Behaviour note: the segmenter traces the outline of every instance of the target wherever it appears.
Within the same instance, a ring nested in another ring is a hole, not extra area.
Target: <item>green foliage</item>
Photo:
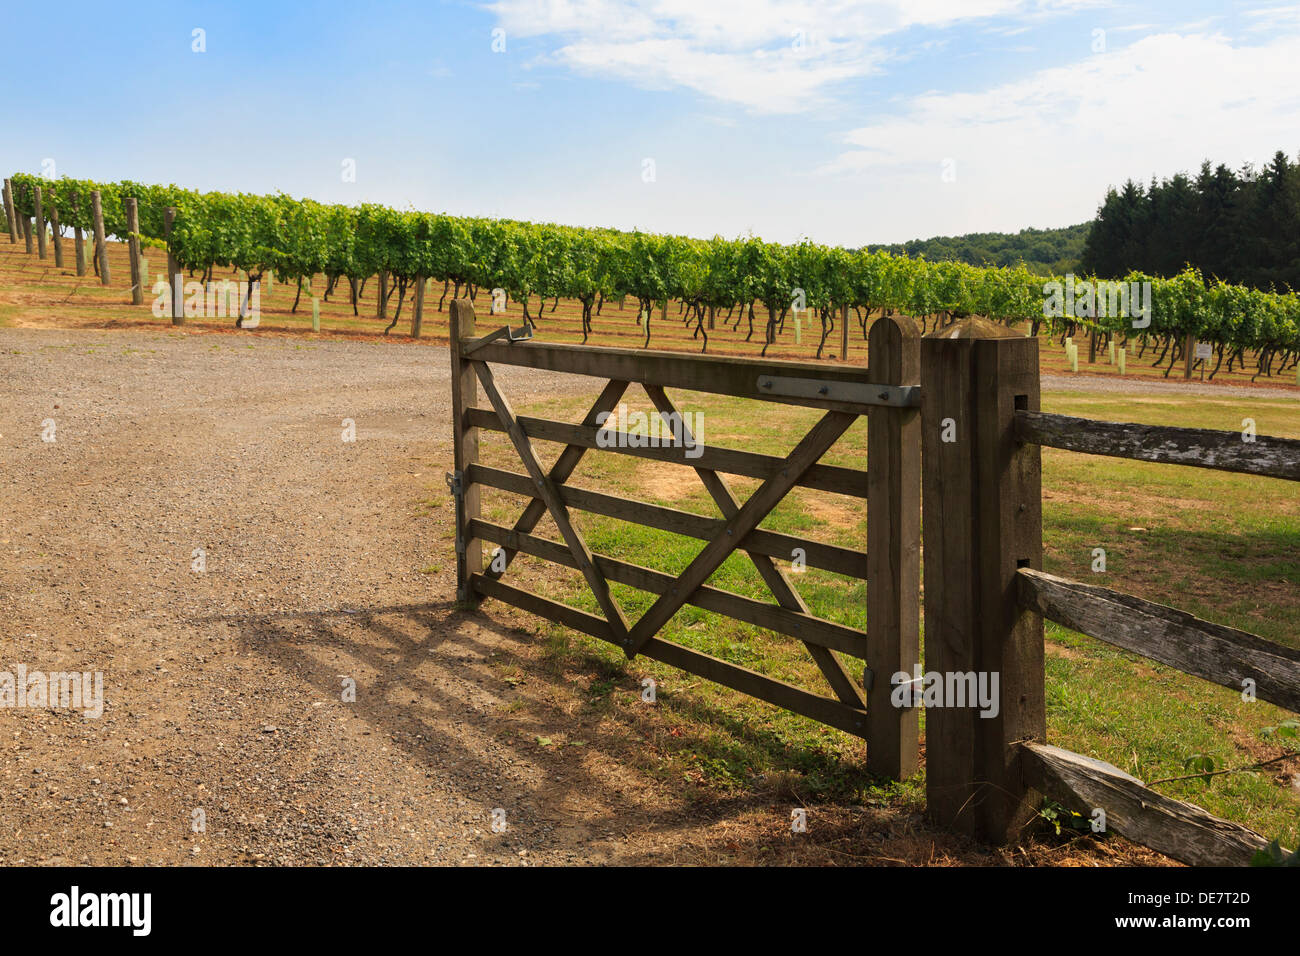
[[[589,330],[594,299],[634,297],[644,311],[669,298],[687,302],[696,311],[766,305],[772,323],[783,317],[801,289],[806,306],[822,317],[822,344],[843,306],[867,313],[982,315],[1003,323],[1044,322],[1045,282],[1024,263],[983,266],[823,246],[807,240],[787,246],[752,238],[696,240],[687,237],[400,211],[373,204],[347,208],[278,195],[207,193],[128,182],[103,184],[65,178],[53,181],[18,173],[12,178],[18,215],[34,215],[33,187],[41,185],[44,209],[57,208],[63,226],[91,229],[90,193],[99,189],[107,234],[126,236],[124,198],[137,198],[142,242],[162,243],[166,207],[177,209],[169,248],[184,268],[197,271],[216,266],[244,270],[255,280],[270,271],[284,280],[308,280],[316,274],[359,281],[384,270],[398,281],[431,278],[463,287],[501,288],[523,305],[530,323],[542,319],[542,303],[556,297],[576,298],[584,303],[584,332]],[[1142,334],[1169,337],[1193,333],[1202,341],[1240,348],[1300,351],[1300,297],[1223,284],[1189,267],[1167,278],[1139,272],[1126,273],[1125,282],[1151,283],[1152,322]],[[1046,320],[1052,332],[1093,328],[1132,335],[1131,319],[1113,315],[1099,318],[1056,317]],[[649,344],[652,321],[644,327]]]
[[[1089,820],[1081,814],[1071,810],[1053,801],[1046,800],[1037,815],[1053,827],[1055,834],[1059,836],[1062,832],[1063,828],[1082,833],[1091,832],[1091,825]]]
[[[1300,867],[1300,849],[1289,853],[1283,848],[1277,840],[1272,840],[1265,849],[1256,851],[1251,861],[1251,866],[1268,867]]]
[[[1277,725],[1262,728],[1261,735],[1267,738],[1277,738],[1282,743],[1289,745],[1291,749],[1298,749],[1296,745],[1300,743],[1300,720],[1292,718],[1283,721]]]
[[[1204,784],[1208,786],[1212,781],[1216,766],[1216,762],[1212,756],[1198,753],[1190,756],[1184,760],[1183,769],[1198,775]]]
[[[1036,275],[1048,276],[1077,271],[1090,223],[1054,229],[1024,229],[1016,233],[974,233],[951,237],[937,237],[898,244],[876,244],[865,247],[865,251],[887,253],[891,255],[926,259],[933,262],[950,261],[975,266],[1022,268]]]

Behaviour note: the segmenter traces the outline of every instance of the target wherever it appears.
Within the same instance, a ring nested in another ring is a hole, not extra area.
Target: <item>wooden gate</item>
[[[872,770],[898,779],[912,775],[918,764],[918,713],[890,705],[891,674],[912,672],[919,659],[919,331],[910,317],[878,319],[869,336],[871,369],[514,341],[500,329],[478,337],[471,302],[452,302],[450,333],[455,453],[453,474],[447,476],[456,500],[458,599],[470,604],[489,596],[622,647],[629,658],[642,654],[864,738]],[[728,448],[691,446],[693,435],[679,431],[682,442],[651,447],[600,447],[598,426],[634,382],[642,385],[670,429],[682,429],[680,413],[665,389],[675,388],[820,409],[825,414],[784,458]],[[672,616],[687,603],[801,640],[819,668],[830,694],[798,687],[657,637]],[[591,448],[693,467],[718,508],[718,517],[708,517],[571,486],[567,480]],[[573,508],[705,540],[706,544],[678,577],[592,552],[569,515]],[[867,547],[857,550],[761,529],[760,524],[795,486],[852,496],[868,502]],[[581,424],[517,416],[493,376],[493,363],[592,376],[606,382]],[[867,630],[861,631],[813,615],[782,567],[801,548],[807,565],[868,581]],[[521,552],[581,571],[601,611],[601,617],[549,599],[502,580],[512,559]],[[738,549],[749,557],[775,600],[772,604],[709,586],[708,579]],[[860,415],[868,416],[868,467],[864,470],[821,464],[820,459]],[[480,489],[484,485],[531,498],[511,528],[488,522],[481,517]],[[479,430],[505,431],[520,459],[523,473],[479,464]],[[641,619],[630,622],[609,592],[612,581],[658,595]],[[723,474],[750,476],[763,482],[746,501],[736,497]],[[536,441],[560,443],[563,449],[548,470],[533,448]],[[546,513],[555,521],[562,543],[532,534]],[[497,545],[495,567],[484,564],[483,541]],[[841,655],[864,662],[860,681]],[[480,386],[488,407],[478,406]]]

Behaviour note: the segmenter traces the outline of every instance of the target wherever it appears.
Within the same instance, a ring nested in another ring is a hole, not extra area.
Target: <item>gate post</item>
[[[1042,618],[1019,608],[1014,587],[1017,567],[1041,568],[1040,446],[1016,441],[1013,420],[1017,409],[1039,411],[1038,342],[985,319],[971,318],[933,332],[921,342],[925,636],[926,689],[937,674],[945,692],[927,712],[927,806],[932,821],[991,843],[1014,841],[1035,812],[1034,796],[1021,779],[1015,742],[1046,739]],[[990,707],[957,696],[957,689],[994,689]]]
[[[900,672],[910,675],[919,660],[919,607],[921,424],[918,409],[879,406],[868,412],[867,666],[872,676],[868,690],[867,727],[867,761],[871,771],[898,780],[907,779],[918,770],[919,714],[914,708],[893,706],[891,676]],[[904,315],[880,318],[869,331],[867,380],[878,385],[916,385],[920,379],[920,331],[915,319]]]
[[[477,406],[477,379],[472,364],[462,356],[462,340],[475,336],[475,313],[472,303],[466,299],[454,299],[450,306],[449,347],[451,366],[451,389],[452,393],[454,473],[450,476],[456,509],[456,543],[457,599],[464,604],[476,604],[476,598],[470,587],[470,574],[482,572],[482,545],[480,540],[468,537],[468,522],[480,515],[480,492],[477,484],[471,484],[467,478],[468,467],[478,462],[479,430],[465,424],[465,410]]]

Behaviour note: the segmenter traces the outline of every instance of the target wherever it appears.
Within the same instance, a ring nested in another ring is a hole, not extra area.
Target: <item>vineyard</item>
[[[293,313],[306,300],[344,301],[356,316],[368,283],[377,283],[378,313],[390,333],[406,313],[417,336],[426,293],[443,309],[449,299],[486,293],[498,306],[507,300],[521,307],[526,324],[544,328],[562,299],[577,303],[574,323],[581,342],[610,329],[609,309],[633,309],[636,343],[649,348],[685,332],[702,353],[722,339],[776,354],[847,358],[851,341],[864,345],[872,318],[899,313],[918,317],[926,331],[973,314],[1062,340],[1089,335],[1093,352],[1125,347],[1135,359],[1151,354],[1166,376],[1181,359],[1186,365],[1195,341],[1212,346],[1212,359],[1196,358],[1210,373],[1250,371],[1252,379],[1300,369],[1300,296],[1262,292],[1212,281],[1189,269],[1169,278],[1133,273],[1120,279],[1129,308],[1116,308],[1115,285],[1079,279],[1072,284],[1080,294],[1048,316],[1045,279],[1022,268],[986,268],[801,242],[788,246],[751,238],[701,240],[678,236],[394,210],[380,205],[330,205],[278,195],[209,193],[126,181],[107,183],[16,174],[9,180],[5,206],[12,238],[36,234],[43,246],[47,223],[57,241],[67,229],[76,237],[79,269],[101,270],[107,237],[134,238],[147,247],[162,248],[188,276],[207,285],[233,269],[243,274],[250,289],[272,280],[294,288]],[[82,251],[84,237],[95,237],[89,266]],[[1132,318],[1139,301],[1151,307],[1139,323]],[[128,200],[135,200],[139,224],[128,222]]]

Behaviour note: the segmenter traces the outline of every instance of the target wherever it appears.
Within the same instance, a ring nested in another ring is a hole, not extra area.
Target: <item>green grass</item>
[[[1045,569],[1118,589],[1295,646],[1300,642],[1293,623],[1300,615],[1300,501],[1293,482],[1099,457],[1045,449],[1043,463]],[[896,786],[868,777],[860,740],[647,659],[629,662],[611,645],[543,623],[549,657],[558,665],[589,674],[591,707],[635,706],[643,675],[656,679],[667,751],[650,772],[670,778],[685,775],[720,795],[751,786],[759,774],[794,775],[804,796],[853,801],[878,798],[920,806],[923,777]],[[1243,766],[1282,752],[1260,734],[1288,714],[1049,623],[1046,630],[1049,741],[1104,759],[1147,781],[1183,775],[1186,758],[1205,753],[1221,768]],[[1048,393],[1043,410],[1108,420],[1235,429],[1252,416],[1259,434],[1300,438],[1300,401]],[[671,619],[661,637],[824,694],[827,686],[804,648],[794,640],[688,606]],[[1300,760],[1252,774],[1161,784],[1159,789],[1295,846],[1300,840],[1300,790],[1275,778],[1300,772]],[[681,392],[673,397],[681,409],[704,412],[707,443],[783,456],[817,419],[817,411]],[[592,451],[571,480],[581,486],[712,516],[718,513],[698,479],[686,469]],[[593,551],[676,574],[690,562],[704,542],[575,511],[577,524]],[[762,526],[859,548],[865,539],[865,502],[797,488]],[[814,613],[859,628],[866,626],[866,584],[811,569],[792,578]],[[507,578],[593,613],[600,613],[578,572],[520,555]],[[710,579],[711,585],[760,599],[771,599],[748,558],[734,553]],[[858,422],[824,459],[830,464],[864,466],[866,423]],[[575,422],[587,411],[585,401],[565,398],[535,402],[519,412]],[[484,489],[484,517],[501,524],[512,524],[523,503],[512,495]],[[500,434],[483,435],[483,462],[519,471],[513,451]],[[633,620],[654,601],[648,593],[613,584],[614,597]],[[729,477],[736,495],[743,500],[758,482]],[[650,407],[643,393],[633,388],[625,400],[633,409]],[[1094,548],[1106,549],[1106,573],[1092,572]],[[548,518],[535,533],[559,540]],[[846,661],[857,678],[862,662]]]

